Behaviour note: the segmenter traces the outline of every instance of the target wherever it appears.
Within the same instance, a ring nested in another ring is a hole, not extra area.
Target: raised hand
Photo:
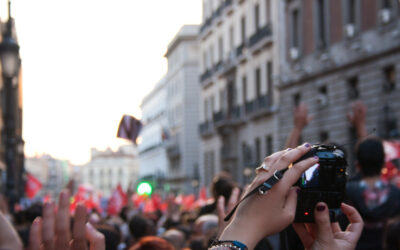
[[[54,202],[45,203],[43,210],[43,218],[36,218],[31,227],[29,239],[29,250],[57,250],[61,249],[70,250],[87,250],[87,242],[89,242],[90,250],[105,250],[105,243],[104,236],[93,228],[89,223],[86,223],[87,216],[86,207],[82,204],[78,204],[75,212],[73,229],[72,230],[72,237],[71,239],[69,205],[69,191],[64,191],[60,194],[58,210],[56,212]]]
[[[226,206],[225,205],[225,200],[224,196],[220,196],[218,199],[217,205],[218,219],[218,236],[219,236],[228,224],[230,222],[225,222],[224,219],[229,212],[233,209],[237,202],[238,202],[239,198],[240,191],[238,187],[235,187],[232,191],[228,202]]]

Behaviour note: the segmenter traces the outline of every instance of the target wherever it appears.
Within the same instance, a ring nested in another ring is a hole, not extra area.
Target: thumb
[[[105,240],[104,235],[95,229],[90,223],[86,223],[86,238],[89,242],[90,246],[90,250],[105,250]]]
[[[333,234],[330,221],[328,208],[326,204],[322,202],[318,202],[316,206],[314,212],[316,226],[317,232],[317,239],[315,239],[321,243],[329,244],[332,242],[333,238]]]

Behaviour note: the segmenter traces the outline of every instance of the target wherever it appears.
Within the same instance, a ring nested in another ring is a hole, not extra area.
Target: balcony
[[[263,38],[271,37],[272,33],[272,31],[270,25],[267,25],[257,31],[255,34],[250,37],[249,42],[249,47],[252,47],[257,44],[261,41],[265,39]],[[267,40],[265,41],[270,41],[268,40]],[[264,44],[260,45],[263,46],[263,45]]]
[[[214,131],[213,121],[206,121],[202,123],[199,126],[200,135],[203,137],[207,137],[213,135]]]
[[[201,74],[200,78],[200,82],[202,83],[211,77],[213,72],[212,71],[214,70],[208,69],[202,74]]]
[[[181,155],[179,143],[179,138],[178,136],[174,136],[170,138],[169,138],[166,143],[166,149],[168,157],[171,159],[179,158]]]
[[[242,111],[240,106],[237,106],[229,110],[223,111],[219,111],[215,113],[214,112],[213,119],[215,128],[220,129],[227,127],[237,126],[243,123],[244,121],[242,117]]]
[[[269,102],[269,97],[268,95],[264,95],[258,97],[254,100],[248,103],[246,103],[246,115],[251,119],[256,119],[270,114],[273,112],[271,108],[271,106]]]
[[[242,44],[236,48],[236,55],[237,57],[241,57],[243,55],[243,51],[245,47],[245,46],[246,45]]]

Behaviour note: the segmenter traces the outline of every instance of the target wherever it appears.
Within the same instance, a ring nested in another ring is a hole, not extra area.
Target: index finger
[[[59,200],[59,205],[56,217],[56,227],[55,225],[56,231],[56,249],[69,249],[70,233],[70,228],[69,199],[69,191],[65,190],[61,192]]]
[[[81,250],[87,249],[86,244],[85,233],[86,235],[86,219],[87,215],[85,206],[82,204],[78,204],[75,211],[73,228],[72,235],[72,248],[76,250],[81,249],[83,249]]]

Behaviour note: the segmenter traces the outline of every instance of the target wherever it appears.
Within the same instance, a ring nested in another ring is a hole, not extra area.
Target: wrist
[[[258,235],[243,227],[233,225],[233,223],[230,223],[224,230],[219,238],[220,241],[238,241],[246,245],[249,250],[254,249],[255,245],[262,239]]]

